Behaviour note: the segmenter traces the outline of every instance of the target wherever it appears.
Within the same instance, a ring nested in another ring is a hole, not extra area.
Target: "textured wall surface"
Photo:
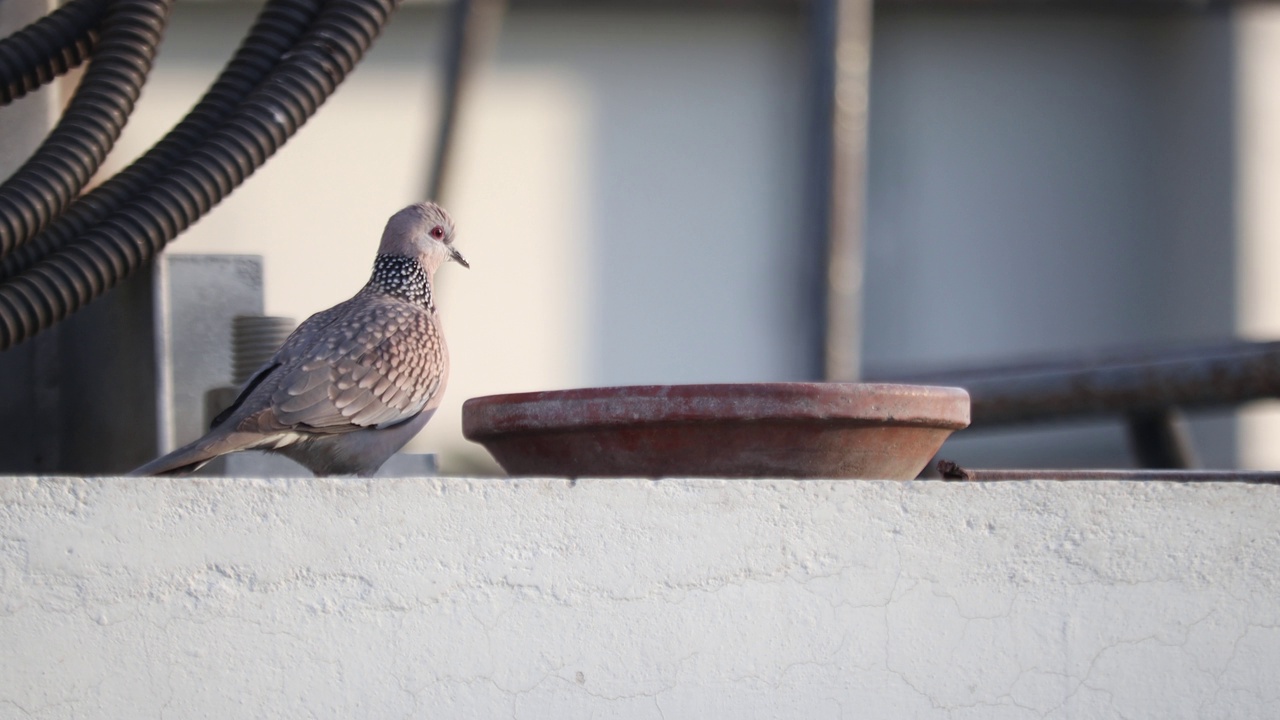
[[[1232,484],[1006,483],[984,485],[868,482],[461,480],[281,481],[0,478],[0,718],[193,718],[308,717],[571,718],[1083,718],[1142,717],[1259,718],[1280,716],[1280,488]]]

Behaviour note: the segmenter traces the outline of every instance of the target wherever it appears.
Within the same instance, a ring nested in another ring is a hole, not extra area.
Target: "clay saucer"
[[[484,446],[509,474],[578,477],[665,477],[913,479],[952,432],[969,424],[969,396],[963,389],[913,385],[818,383],[761,383],[610,387],[487,396],[469,399],[463,406],[463,436]]]

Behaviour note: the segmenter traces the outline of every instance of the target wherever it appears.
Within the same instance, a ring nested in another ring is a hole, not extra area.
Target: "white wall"
[[[2,478],[0,499],[0,718],[194,718],[777,718],[1273,718],[1280,714],[1280,534],[1280,488],[1237,484],[1050,482],[970,484],[868,482],[461,480],[300,481]]]

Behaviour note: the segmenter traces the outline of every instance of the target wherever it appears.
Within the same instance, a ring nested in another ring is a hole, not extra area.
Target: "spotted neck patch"
[[[430,282],[426,271],[418,261],[412,258],[388,255],[378,255],[375,260],[373,272],[368,287],[374,291],[426,307],[434,312]]]

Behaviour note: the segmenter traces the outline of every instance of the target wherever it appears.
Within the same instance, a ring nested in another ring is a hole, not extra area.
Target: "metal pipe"
[[[862,309],[866,156],[871,35],[873,16],[871,0],[819,0],[813,4],[813,33],[818,54],[814,71],[816,116],[822,120],[827,156],[818,158],[823,187],[818,212],[826,243],[825,311],[823,374],[828,381],[857,381],[861,373]]]
[[[506,0],[455,0],[450,15],[440,119],[425,198],[442,202],[447,187],[451,159],[461,108],[474,79],[475,69],[480,59],[486,56],[499,35],[506,7]]]
[[[1099,359],[1084,359],[973,370],[883,376],[878,379],[889,381],[963,387],[971,394],[971,428],[976,428],[1119,415],[1170,408],[1199,409],[1233,406],[1256,399],[1280,397],[1280,342],[1258,343],[1236,342],[1157,353],[1134,353]]]

